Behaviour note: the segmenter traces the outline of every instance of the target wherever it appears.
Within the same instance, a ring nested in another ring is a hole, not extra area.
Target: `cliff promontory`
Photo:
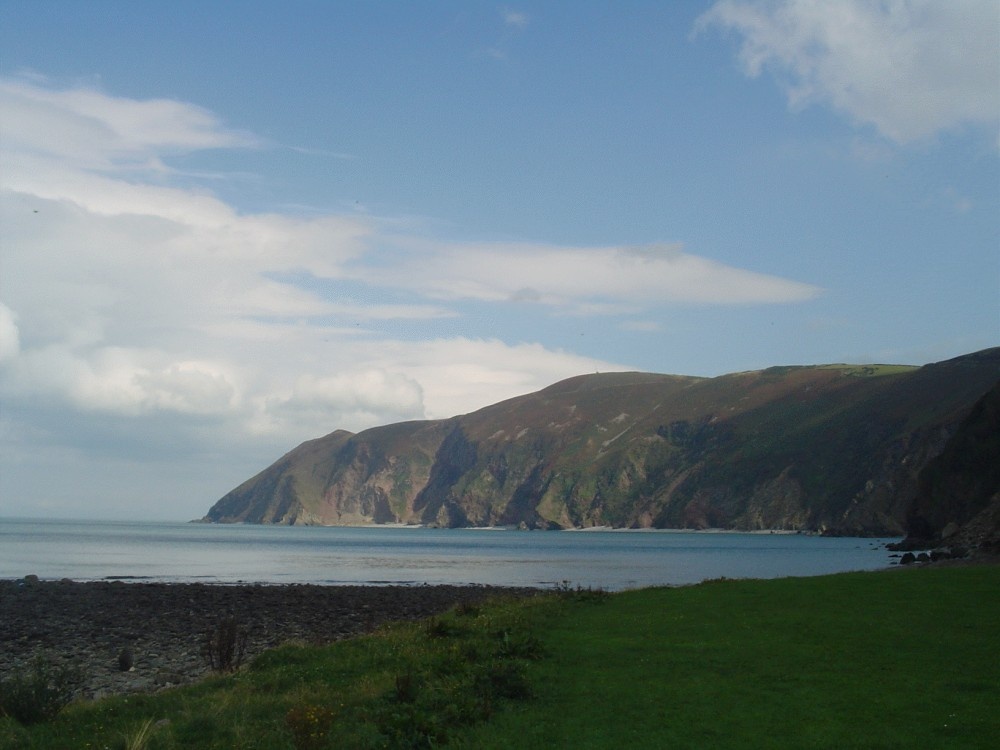
[[[302,444],[216,502],[204,520],[215,522],[340,525],[386,523],[462,526],[678,528],[783,529],[850,535],[903,535],[921,487],[920,473],[944,449],[980,400],[1000,379],[1000,347],[921,367],[882,365],[789,366],[708,378],[641,373],[588,374],[451,419],[409,422],[373,428],[356,434],[340,431]]]

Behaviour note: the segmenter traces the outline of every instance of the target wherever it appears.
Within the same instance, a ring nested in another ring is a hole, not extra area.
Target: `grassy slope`
[[[711,583],[689,588],[653,590],[621,594],[604,606],[581,607],[555,624],[545,640],[553,644],[552,657],[536,666],[537,700],[531,707],[505,715],[470,739],[470,746],[500,748],[560,747],[865,748],[986,748],[1000,732],[1000,635],[1000,567],[971,567],[854,574],[811,579]]]
[[[0,747],[23,748],[124,747],[147,720],[170,720],[151,731],[146,748],[202,747],[293,748],[284,717],[290,708],[331,707],[337,717],[327,741],[314,747],[390,747],[371,720],[380,717],[382,727],[410,728],[416,720],[447,728],[448,746],[478,748],[810,748],[986,748],[999,736],[1000,652],[1000,566],[923,569],[766,581],[724,581],[677,589],[651,589],[602,597],[564,596],[453,615],[432,625],[400,626],[385,633],[323,648],[287,647],[268,653],[237,675],[154,696],[135,696],[70,707],[52,723],[25,729],[0,718]],[[540,640],[545,658],[521,661],[533,692],[531,700],[496,699],[487,709],[470,697],[479,665],[496,665],[499,647],[530,652]],[[413,676],[419,697],[414,703],[396,703],[400,674]],[[489,714],[488,722],[460,726]]]

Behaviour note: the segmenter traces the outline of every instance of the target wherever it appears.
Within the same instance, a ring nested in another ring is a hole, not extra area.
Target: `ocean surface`
[[[366,527],[362,528],[219,525],[188,523],[74,521],[0,519],[0,579],[15,579],[31,574],[47,579],[236,583],[391,584],[476,584],[549,587],[561,585],[604,588],[611,591],[650,586],[688,584],[714,578],[765,578],[813,575],[888,567],[891,560],[884,544],[892,539],[829,538],[794,534],[658,531],[535,531]]]

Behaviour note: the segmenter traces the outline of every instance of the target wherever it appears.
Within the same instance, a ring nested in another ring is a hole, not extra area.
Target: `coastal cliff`
[[[901,548],[919,548],[949,546],[954,549],[976,548],[985,551],[1000,552],[1000,381],[977,402],[939,455],[927,462],[919,477],[918,491],[907,518],[907,537]]]
[[[707,378],[643,373],[588,374],[452,419],[398,423],[353,434],[341,430],[303,444],[220,499],[204,519],[213,522],[346,525],[396,523],[450,527],[493,526],[552,529],[584,527],[778,529],[849,535],[904,535],[921,487],[921,471],[944,450],[976,404],[1000,380],[1000,347],[921,367],[886,365],[834,365],[779,367]]]

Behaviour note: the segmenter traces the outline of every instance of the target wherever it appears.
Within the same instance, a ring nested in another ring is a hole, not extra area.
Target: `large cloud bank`
[[[810,298],[817,290],[805,284],[730,267],[685,253],[678,245],[655,248],[575,248],[523,244],[447,243],[389,233],[378,220],[356,216],[311,216],[242,213],[169,166],[171,155],[206,149],[266,149],[256,137],[229,129],[204,109],[178,101],[121,99],[91,88],[56,89],[24,80],[2,80],[4,282],[0,297],[0,358],[4,399],[56,403],[78,412],[140,417],[169,413],[219,420],[228,430],[302,438],[338,427],[357,428],[399,419],[448,416],[545,385],[563,376],[616,365],[531,343],[504,342],[501,335],[433,336],[433,321],[462,315],[460,302],[471,300],[499,305],[528,300],[538,303],[540,314],[625,310],[665,301],[708,304],[787,302]],[[406,340],[379,335],[379,321],[424,321],[431,336]]]

